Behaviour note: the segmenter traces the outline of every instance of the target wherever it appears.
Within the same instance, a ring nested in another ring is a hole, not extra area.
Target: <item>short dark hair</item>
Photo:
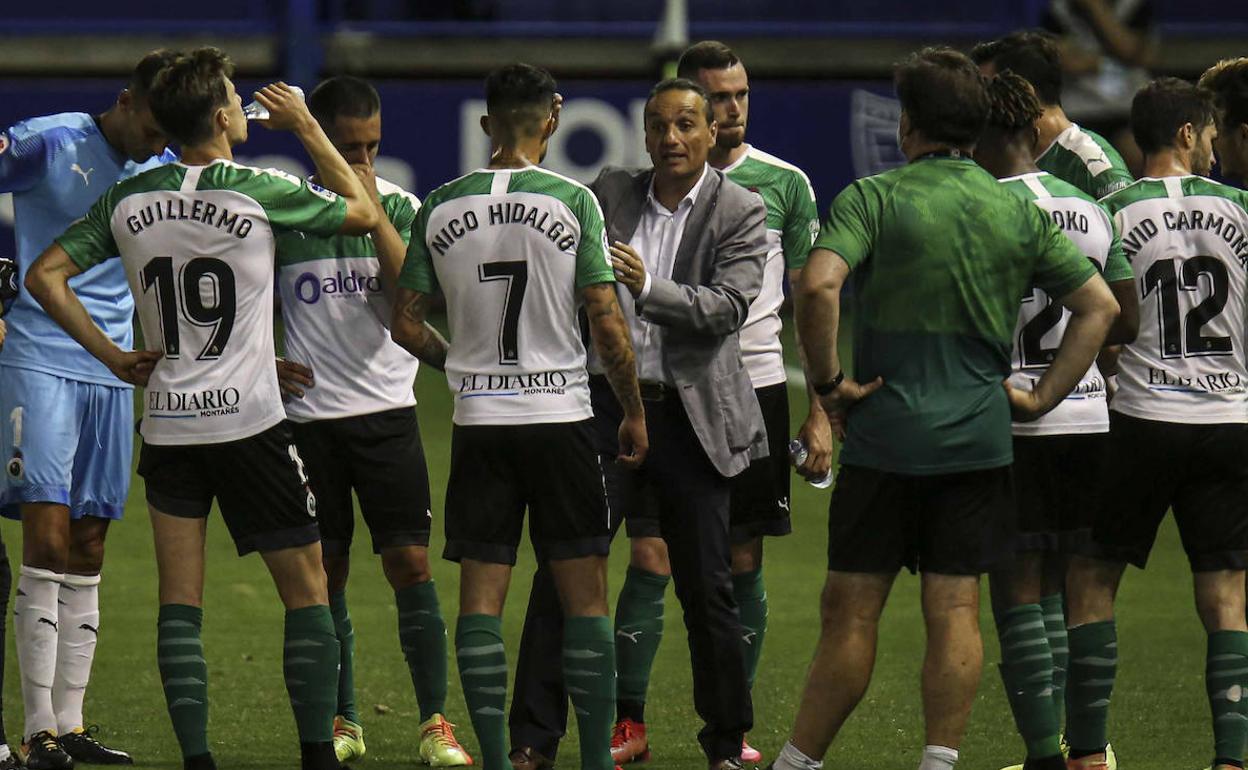
[[[988,99],[985,79],[972,61],[963,54],[947,47],[929,47],[914,53],[895,66],[894,75],[895,90],[911,126],[931,141],[948,143],[958,147],[974,144],[985,126],[988,113]]]
[[[1207,125],[1216,124],[1217,112],[1213,94],[1187,81],[1171,77],[1163,77],[1152,81],[1139,90],[1133,99],[1130,120],[1133,137],[1144,154],[1155,153],[1173,145],[1176,134],[1183,125],[1191,123],[1198,131]]]
[[[177,59],[181,52],[165,49],[157,49],[150,52],[139,61],[132,73],[127,87],[135,96],[141,99],[146,99],[158,74]]]
[[[714,121],[714,113],[709,96],[705,89],[695,81],[687,78],[679,77],[666,79],[656,84],[651,90],[647,98],[647,105],[660,94],[671,91],[690,91],[699,96],[703,101],[705,118],[708,126]]]
[[[1023,77],[1032,85],[1042,105],[1047,106],[1060,105],[1063,77],[1059,49],[1055,38],[1050,33],[1038,30],[1020,30],[996,40],[976,45],[971,52],[971,58],[978,65],[992,63],[998,71],[1010,70]]]
[[[740,63],[740,60],[732,49],[722,42],[714,40],[708,40],[696,43],[685,50],[682,54],[677,65],[677,75],[682,78],[695,79],[700,69],[725,69]]]
[[[233,63],[223,51],[214,47],[202,47],[184,55],[179,55],[158,73],[150,91],[149,100],[154,117],[169,137],[180,146],[194,145],[209,139],[213,136],[212,118],[215,110],[228,105],[226,79],[232,76],[234,70]]]
[[[515,128],[527,123],[535,124],[549,115],[557,88],[556,80],[544,69],[523,63],[514,63],[496,69],[487,76],[485,83],[487,110],[490,116],[501,120]]]
[[[1041,115],[1043,110],[1032,86],[1026,79],[1010,70],[1001,71],[989,81],[987,88],[989,107],[987,122],[988,126],[1012,134],[1032,127]]]
[[[381,107],[380,98],[375,88],[368,82],[360,78],[348,75],[339,75],[322,81],[309,95],[307,102],[310,112],[323,127],[331,126],[338,117],[367,119],[378,113]]]
[[[1199,86],[1213,93],[1218,106],[1222,113],[1223,124],[1229,129],[1242,124],[1248,124],[1248,57],[1221,60],[1205,72],[1199,80]]]

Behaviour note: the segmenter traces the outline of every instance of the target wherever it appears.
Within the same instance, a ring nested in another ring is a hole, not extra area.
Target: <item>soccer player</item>
[[[461,563],[460,611],[455,642],[464,695],[481,748],[484,770],[509,769],[504,719],[508,675],[500,619],[527,506],[536,558],[548,562],[565,613],[561,664],[579,724],[582,769],[613,770],[610,741],[615,695],[615,654],[606,596],[606,559],[611,534],[601,457],[594,448],[585,350],[576,314],[583,304],[594,345],[625,413],[618,430],[620,461],[631,468],[641,463],[648,444],[630,335],[617,300],[601,210],[587,187],[538,167],[556,123],[556,83],[546,71],[518,63],[493,71],[486,80],[487,115],[481,121],[493,144],[490,165],[432,191],[417,215],[391,326],[394,339],[426,363],[445,370],[455,401],[451,464],[446,500],[446,558]],[[424,322],[432,298],[439,289],[446,299],[451,341],[449,346]]]
[[[388,326],[395,287],[419,201],[410,193],[372,174],[381,139],[381,102],[375,89],[366,81],[343,75],[324,81],[308,96],[308,107],[340,153],[366,180],[365,188],[378,193],[378,227],[366,236],[315,236],[292,230],[278,233],[276,254],[287,360],[301,365],[303,383],[292,380],[281,384],[292,395],[285,407],[315,495],[331,609],[341,650],[334,742],[339,761],[348,762],[364,756],[365,746],[354,691],[354,634],[346,602],[350,547],[354,530],[353,490],[357,496],[387,579],[395,593],[399,643],[408,664],[421,714],[419,759],[438,768],[472,764],[443,715],[447,693],[446,631],[428,561],[431,509],[428,474],[414,407],[413,383],[419,362],[391,340]]]
[[[133,390],[66,335],[28,294],[22,292],[8,314],[9,336],[0,358],[0,447],[6,471],[0,485],[0,514],[22,520],[23,548],[14,607],[16,646],[21,673],[25,721],[23,744],[28,768],[69,768],[72,758],[98,764],[131,764],[129,754],[104,746],[84,730],[83,704],[100,626],[99,587],[108,523],[122,517],[130,480],[133,443]],[[0,192],[14,192],[17,259],[22,281],[36,257],[114,183],[164,163],[165,135],[152,116],[147,98],[156,73],[172,60],[172,52],[155,51],[142,58],[112,107],[102,114],[64,113],[21,121],[0,134]],[[74,284],[91,318],[118,347],[132,346],[133,301],[120,264],[112,263]]]
[[[1009,558],[1013,516],[1010,416],[1034,419],[1058,404],[1088,371],[1118,308],[1095,268],[1039,207],[1007,192],[969,157],[987,119],[988,100],[982,75],[968,58],[950,49],[924,49],[898,64],[894,78],[902,109],[899,134],[908,165],[855,182],[837,196],[796,290],[797,319],[815,389],[828,415],[844,415],[847,433],[829,515],[828,574],[822,598],[822,630],[792,735],[772,767],[787,770],[813,770],[867,688],[873,667],[880,615],[899,567],[922,571],[922,605],[928,640],[921,685],[927,738],[919,770],[948,770],[954,766],[980,676],[979,576]],[[1034,283],[1073,312],[1051,365],[1031,390],[1004,388],[1019,302]],[[841,286],[853,279],[855,379],[843,372],[837,353]]]
[[[1222,176],[1238,181],[1241,185],[1248,185],[1248,56],[1218,62],[1201,76],[1199,86],[1213,93],[1220,109],[1221,121],[1214,147]]]
[[[758,194],[767,206],[768,250],[762,287],[739,334],[742,355],[765,418],[770,452],[732,480],[731,526],[733,587],[741,618],[749,686],[753,685],[766,632],[767,598],[762,576],[763,536],[786,536],[790,531],[789,402],[780,336],[785,277],[794,285],[819,228],[814,193],[806,175],[799,169],[746,143],[750,89],[746,67],[729,47],[718,41],[703,41],[685,50],[678,63],[678,76],[696,81],[708,92],[719,129],[707,162],[738,184]],[[648,755],[644,709],[650,673],[663,631],[663,598],[671,572],[665,543],[660,535],[656,510],[652,519],[631,511],[626,524],[631,545],[630,565],[616,608],[618,717],[613,738],[613,754],[620,763]],[[810,454],[801,472],[809,478],[822,478],[830,469],[831,431],[825,414],[812,396],[808,415],[799,433]],[[761,754],[746,743],[740,757],[743,763],[762,762]]]
[[[977,45],[971,52],[971,57],[988,77],[1005,70],[1010,70],[1026,79],[1034,89],[1044,111],[1036,124],[1038,130],[1034,150],[1037,167],[1073,185],[1097,200],[1129,184],[1133,179],[1120,154],[1101,136],[1072,122],[1061,107],[1062,72],[1059,49],[1053,35],[1036,31],[1018,31],[994,41]]]
[[[319,179],[342,196],[284,174],[234,164],[231,148],[247,139],[248,125],[232,81],[231,60],[216,48],[202,48],[178,58],[160,72],[149,95],[154,115],[181,152],[182,162],[155,169],[109,188],[88,214],[42,254],[27,274],[26,288],[67,332],[120,379],[146,387],[139,474],[145,478],[159,573],[158,662],[171,720],[188,770],[215,768],[207,739],[207,667],[200,638],[207,515],[215,496],[240,555],[259,550],[286,609],[284,668],[305,770],[339,768],[331,744],[339,654],[322,565],[314,498],[284,414],[273,360],[273,233],[296,228],[317,235],[369,233],[376,225],[377,207],[296,94],[282,83],[263,88],[256,99],[270,111],[269,128],[293,131],[314,161]],[[104,264],[119,253],[136,302],[147,350],[127,351],[108,338],[90,318],[69,281]]]
[[[1124,251],[1134,268],[1141,304],[1139,337],[1123,349],[1117,394],[1110,405],[1110,466],[1104,498],[1094,518],[1092,549],[1072,559],[1067,585],[1070,661],[1067,701],[1071,769],[1100,770],[1108,766],[1106,722],[1118,660],[1114,600],[1128,562],[1143,569],[1166,510],[1172,508],[1194,577],[1196,608],[1208,635],[1205,681],[1211,709],[1216,769],[1242,768],[1248,722],[1243,719],[1242,689],[1248,688],[1248,626],[1245,622],[1244,582],[1248,556],[1248,471],[1242,459],[1248,450],[1248,368],[1245,357],[1245,284],[1248,279],[1248,193],[1204,178],[1211,170],[1218,115],[1211,94],[1183,81],[1164,77],[1145,86],[1132,101],[1132,131],[1145,156],[1144,178],[1103,200],[1121,232]]]
[[[1088,538],[1092,512],[1099,507],[1107,452],[1109,424],[1105,381],[1094,363],[1068,397],[1038,421],[1013,423],[1014,482],[1018,517],[1014,560],[990,576],[1002,657],[1001,674],[1018,729],[1026,744],[1027,762],[1007,770],[1065,770],[1059,739],[1063,706],[1066,665],[1065,650],[1052,646],[1065,641],[1063,602],[1065,555],[1075,540]],[[1032,154],[1041,108],[1028,81],[1007,69],[990,80],[988,125],[976,146],[975,159],[1011,192],[1041,208],[1096,266],[1109,285],[1122,311],[1106,342],[1125,343],[1135,336],[1139,312],[1131,272],[1109,214],[1087,194],[1036,167]],[[1039,287],[1024,296],[1013,338],[1011,387],[1029,390],[1053,360],[1070,315]]]

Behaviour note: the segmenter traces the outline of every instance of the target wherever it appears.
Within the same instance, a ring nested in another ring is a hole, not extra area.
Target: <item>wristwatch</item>
[[[812,385],[813,391],[820,396],[825,396],[830,394],[834,391],[841,385],[845,378],[844,370],[835,375],[832,379],[824,383],[817,383]]]

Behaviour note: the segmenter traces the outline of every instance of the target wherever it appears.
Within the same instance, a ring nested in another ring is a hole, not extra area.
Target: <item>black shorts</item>
[[[763,536],[782,536],[791,533],[790,506],[790,483],[792,475],[788,449],[789,423],[790,418],[787,384],[782,383],[755,390],[763,415],[768,439],[769,457],[754,460],[746,470],[731,479],[730,533],[733,544],[745,543]]]
[[[595,451],[589,419],[577,422],[519,425],[453,426],[450,475],[446,498],[446,545],[443,557],[455,562],[465,558],[483,562],[514,565],[528,508],[530,537],[538,559],[544,561],[608,554],[611,532],[603,471],[604,459]]]
[[[1100,509],[1109,452],[1109,439],[1106,433],[1034,436],[1015,436],[1013,440],[1014,464],[1014,484],[1018,517],[1017,522],[1016,551],[1065,553],[1082,550],[1089,540],[1094,512]]]
[[[253,551],[267,552],[316,543],[320,536],[316,519],[316,502],[288,423],[284,422],[253,436],[225,443],[194,445],[158,445],[143,443],[137,472],[145,479],[147,503],[162,513],[185,518],[207,518],[215,497],[240,556]]]
[[[292,424],[294,435],[318,503],[318,517],[324,553],[332,556],[347,555],[353,539],[355,517],[351,494],[354,490],[371,537],[374,554],[388,547],[428,546],[432,519],[429,478],[415,411],[411,406],[370,414]]]
[[[950,575],[979,575],[995,569],[1012,556],[1015,514],[1011,467],[928,476],[903,475],[862,467],[841,465],[830,504],[828,556],[828,570],[864,573],[894,573],[905,565],[909,570]]]
[[[1104,501],[1095,518],[1089,555],[1144,567],[1167,509],[1172,508],[1186,554],[1193,571],[1240,570],[1248,564],[1248,424],[1199,425],[1144,420],[1111,412],[1110,459]]]

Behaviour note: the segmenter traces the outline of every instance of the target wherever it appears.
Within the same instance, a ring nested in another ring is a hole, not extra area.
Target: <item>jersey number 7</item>
[[[497,261],[479,264],[479,282],[506,281],[506,293],[498,338],[499,363],[503,365],[517,365],[519,361],[519,322],[528,279],[527,263],[523,261]]]

